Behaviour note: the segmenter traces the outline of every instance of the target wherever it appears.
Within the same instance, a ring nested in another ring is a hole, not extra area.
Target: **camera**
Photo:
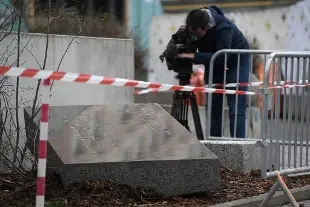
[[[189,76],[193,71],[192,72],[193,64],[193,60],[189,58],[176,58],[177,55],[181,53],[194,53],[198,50],[197,49],[198,36],[192,35],[190,33],[187,26],[183,25],[181,25],[175,34],[173,34],[171,39],[167,45],[165,50],[159,57],[162,62],[163,62],[165,58],[168,69],[168,70],[172,70],[177,73],[178,73],[179,76],[183,74]]]

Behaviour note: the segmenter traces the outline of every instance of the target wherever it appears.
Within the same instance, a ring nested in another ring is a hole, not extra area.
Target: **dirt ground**
[[[75,184],[63,190],[59,177],[55,175],[47,177],[46,188],[46,206],[51,207],[73,206],[77,207],[82,206],[88,207],[115,206],[168,206],[209,206],[215,204],[257,195],[265,193],[269,191],[274,183],[274,179],[264,180],[259,178],[256,173],[246,174],[234,172],[228,169],[221,169],[221,176],[223,180],[222,190],[218,192],[204,193],[193,195],[181,196],[177,196],[166,198],[160,196],[154,192],[146,191],[140,188],[133,188],[123,185],[116,185],[109,182],[101,182],[91,181]],[[33,173],[26,178],[16,173],[0,174],[0,203],[2,207],[13,206],[35,206],[36,179],[36,173]],[[286,184],[290,189],[307,185],[310,185],[310,175],[306,176],[294,177],[285,177]]]

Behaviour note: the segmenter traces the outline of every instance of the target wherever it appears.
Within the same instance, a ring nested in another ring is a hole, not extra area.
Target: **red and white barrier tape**
[[[302,81],[301,79],[299,82],[298,80],[298,84],[296,84],[297,82],[285,82],[287,81],[274,82],[274,85],[270,83],[268,88],[271,89],[275,89],[294,88],[298,88],[309,87],[308,80]],[[230,83],[225,85],[223,84],[213,84],[213,87],[236,87],[238,86],[243,87],[253,86],[254,87],[258,87],[263,85],[263,82],[254,82],[252,83],[238,83],[240,84],[234,83]],[[136,91],[135,94],[144,94],[154,92],[161,92],[170,91],[166,89],[143,89],[145,90]],[[207,86],[208,85],[203,86],[206,88]],[[207,92],[205,91],[199,91],[202,92]]]
[[[245,87],[250,87],[248,86],[256,87],[263,86],[263,82],[253,82],[251,83],[229,83],[225,85],[223,84],[213,84],[212,87],[222,87],[220,88],[227,87],[238,87],[236,86]],[[277,86],[283,86],[290,85],[288,86],[299,85],[308,85],[308,80],[302,81],[304,80],[299,80],[297,84],[297,82],[279,81],[280,82],[275,81],[272,85],[272,83],[269,84],[270,87]],[[208,87],[206,84],[205,87]]]
[[[119,78],[115,78],[100,76],[85,74],[71,73],[40,70],[28,68],[20,68],[14,67],[0,66],[0,75],[25,77],[29,78],[44,79],[56,80],[60,81],[75,82],[93,84],[100,84],[118,86],[132,87],[145,88],[150,88],[158,90],[183,91],[205,92],[208,93],[232,94],[247,95],[255,95],[258,93],[251,92],[228,90],[209,88],[199,87],[185,86],[165,84],[161,84],[142,81],[132,80]]]
[[[194,90],[185,90],[188,91],[198,92],[207,93],[226,94],[246,95],[257,95],[260,93],[244,91],[230,90],[219,89],[211,88],[197,87],[183,86],[189,88],[194,88]],[[146,89],[138,91],[135,91],[135,94],[144,94],[152,92],[158,92],[169,91],[173,91],[173,89],[156,89],[150,88],[152,89]]]
[[[309,87],[310,85],[310,84],[297,84],[299,85],[295,84],[297,85],[290,85],[276,86],[270,86],[267,88],[274,89],[278,89],[293,88],[300,88]]]

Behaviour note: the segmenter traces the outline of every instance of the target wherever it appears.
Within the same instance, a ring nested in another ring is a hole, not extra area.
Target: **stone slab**
[[[54,135],[59,130],[67,124],[68,124],[77,116],[86,109],[90,106],[76,106],[74,107],[50,107],[49,124],[49,136]],[[33,156],[37,159],[37,151],[39,140],[40,128],[39,130],[40,112],[32,119],[31,116],[32,112],[32,108],[24,108],[24,112],[25,128],[27,140],[26,145]],[[58,168],[63,164],[59,157],[48,141],[47,151],[48,149],[47,166],[47,173],[53,173],[58,170]],[[64,111],[61,109],[65,109]]]
[[[151,188],[167,196],[194,193],[220,189],[219,158],[207,148],[163,109],[157,104],[141,104],[119,105],[85,106],[73,106],[51,107],[49,127],[49,156],[57,156],[52,163],[48,161],[48,166],[60,173],[65,186],[72,183],[88,179],[105,180],[137,187]]]
[[[249,173],[253,170],[259,170],[261,165],[260,166],[261,160],[261,146],[262,146],[260,141],[249,140],[245,141],[239,141],[231,139],[232,140],[208,140],[200,141],[209,149],[213,152],[218,156],[220,160],[220,164],[225,167],[229,168],[238,172]],[[268,145],[267,150],[271,147],[273,155],[275,152],[275,145]]]

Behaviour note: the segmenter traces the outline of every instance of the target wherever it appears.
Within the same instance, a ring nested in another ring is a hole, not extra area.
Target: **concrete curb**
[[[260,205],[261,203],[265,198],[267,194],[268,193],[260,195],[246,198],[229,202],[217,204],[212,206],[213,207],[255,207]],[[296,201],[299,202],[310,199],[310,185],[308,185],[303,187],[299,188],[292,189],[291,192],[293,195]],[[270,207],[289,204],[289,202],[283,191],[277,191],[273,197],[268,204],[268,207]]]

